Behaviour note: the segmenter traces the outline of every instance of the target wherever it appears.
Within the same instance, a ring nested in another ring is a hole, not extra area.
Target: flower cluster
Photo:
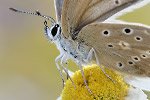
[[[107,77],[97,65],[92,65],[94,66],[88,66],[84,68],[83,67],[85,78],[89,88],[93,94],[90,93],[87,89],[84,83],[83,78],[83,77],[80,70],[75,72],[72,76],[72,79],[75,84],[75,87],[76,85],[77,89],[75,89],[72,83],[69,78],[66,82],[65,85],[65,86],[61,94],[61,97],[57,100],[146,100],[147,97],[141,89],[134,88],[127,84],[121,76],[121,75],[113,71],[106,69],[104,69],[107,74],[115,81],[115,83]],[[141,98],[143,99],[138,99]]]

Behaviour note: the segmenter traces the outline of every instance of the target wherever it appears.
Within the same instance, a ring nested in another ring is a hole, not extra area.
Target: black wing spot
[[[136,56],[134,56],[131,58],[135,61],[140,61],[140,58]]]
[[[127,33],[130,33],[132,31],[129,29],[125,29],[126,34]]]
[[[113,45],[109,44],[108,47],[113,47]]]
[[[135,63],[131,61],[128,62],[129,65],[133,65]]]
[[[120,1],[119,0],[115,0],[115,4],[118,5],[120,4]]]
[[[119,62],[117,62],[117,67],[122,68],[123,67],[123,63]]]
[[[133,59],[138,60],[138,58],[136,57]]]
[[[144,54],[141,54],[142,59],[143,58],[147,58],[148,56]]]
[[[126,34],[129,35],[133,33],[132,30],[133,29],[127,28],[126,28],[122,31]]]
[[[108,36],[110,35],[110,32],[108,30],[104,30],[102,33],[103,35]]]
[[[107,44],[106,46],[110,48],[113,48],[115,46],[111,44]]]
[[[102,32],[106,35],[108,35],[108,31],[106,31]]]
[[[137,41],[142,41],[142,37],[138,36],[136,36],[135,39]]]

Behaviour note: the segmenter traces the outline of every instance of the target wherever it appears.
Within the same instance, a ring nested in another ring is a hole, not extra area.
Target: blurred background
[[[59,97],[62,89],[62,85],[60,76],[55,64],[55,59],[59,54],[59,52],[54,44],[49,43],[49,41],[45,38],[44,34],[43,23],[45,19],[43,19],[40,17],[15,13],[7,8],[12,7],[28,11],[35,12],[35,10],[39,10],[43,14],[48,15],[55,18],[54,1],[52,0],[0,0],[0,100],[54,100]],[[146,5],[146,6],[136,10],[133,12],[120,17],[119,19],[130,22],[142,23],[143,24],[150,25],[150,5]],[[78,66],[70,60],[69,62],[69,69],[73,70],[78,70]]]

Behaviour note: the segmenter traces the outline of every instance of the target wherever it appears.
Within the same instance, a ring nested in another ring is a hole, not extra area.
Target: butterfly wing
[[[137,25],[123,24],[103,23],[94,23],[86,26],[79,32],[78,37],[78,42],[83,45],[87,47],[93,48],[96,52],[96,54],[100,63],[101,64],[110,69],[111,69],[125,73],[140,76],[145,75],[150,76],[150,28],[145,26]]]
[[[61,22],[61,17],[62,11],[63,1],[65,0],[54,0],[55,5],[54,3],[55,6],[56,16],[57,22]]]
[[[68,37],[74,33],[75,33],[81,29],[86,25],[93,22],[98,21],[103,21],[105,20],[114,14],[123,9],[129,6],[138,2],[139,1],[144,1],[142,0],[64,0],[64,2],[62,12],[62,20],[61,18],[62,25],[62,29],[65,36]]]

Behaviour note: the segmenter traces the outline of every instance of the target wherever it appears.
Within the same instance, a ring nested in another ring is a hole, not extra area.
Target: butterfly
[[[126,8],[131,7],[136,5],[135,9],[138,8],[137,5],[140,7],[150,2],[150,0],[54,0],[55,4],[56,16],[56,22],[53,18],[41,14],[37,11],[36,13],[31,13],[18,10],[11,8],[13,11],[31,14],[41,16],[46,18],[52,22],[52,26],[47,26],[47,21],[44,22],[45,27],[44,28],[47,39],[56,44],[56,45],[60,52],[60,54],[55,60],[56,65],[60,73],[63,82],[64,84],[64,79],[62,73],[58,64],[58,61],[61,60],[61,65],[63,69],[67,74],[67,75],[71,80],[75,88],[76,88],[74,83],[68,73],[68,71],[62,64],[67,63],[67,59],[71,59],[77,63],[82,73],[84,82],[89,92],[92,94],[86,82],[83,71],[82,66],[90,64],[94,61],[98,64],[106,76],[114,82],[112,78],[106,73],[101,65],[109,69],[130,75],[144,77],[150,77],[150,45],[149,47],[150,41],[150,27],[145,25],[129,23],[122,23],[118,21],[116,22],[109,22],[109,20],[115,18],[114,16],[121,12],[121,11],[126,12]]]

